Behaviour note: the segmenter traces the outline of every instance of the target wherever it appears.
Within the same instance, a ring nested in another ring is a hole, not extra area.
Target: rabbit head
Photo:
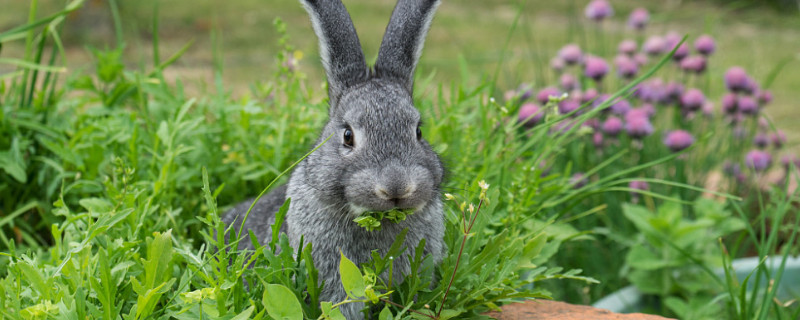
[[[420,128],[420,113],[414,106],[412,96],[414,71],[422,50],[424,39],[439,1],[421,0],[400,0],[394,10],[381,45],[375,65],[371,69],[367,66],[358,37],[349,15],[340,0],[302,0],[303,5],[310,14],[313,28],[319,39],[320,53],[328,80],[329,98],[329,121],[322,131],[317,145],[330,137],[326,143],[308,157],[300,169],[304,184],[312,188],[319,200],[348,214],[357,215],[368,210],[386,210],[394,208],[421,210],[439,199],[439,188],[443,175],[443,167],[438,157],[422,136]]]

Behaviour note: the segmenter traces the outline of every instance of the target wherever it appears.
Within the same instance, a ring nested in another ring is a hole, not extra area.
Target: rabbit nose
[[[384,200],[393,201],[396,203],[400,200],[406,199],[410,197],[416,189],[414,185],[410,180],[408,175],[399,168],[392,166],[381,171],[378,184],[376,185],[375,192],[378,197]]]
[[[404,187],[392,186],[394,187],[384,186],[379,186],[376,193],[382,199],[396,202],[400,200],[405,199],[410,197],[414,190],[411,186],[405,185]]]

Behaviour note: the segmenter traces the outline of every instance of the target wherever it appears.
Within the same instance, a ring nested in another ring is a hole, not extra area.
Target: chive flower
[[[639,7],[633,10],[630,14],[628,20],[628,26],[634,29],[639,30],[643,30],[646,26],[649,20],[650,16],[648,11],[644,8]]]
[[[758,150],[752,150],[746,154],[745,159],[745,165],[749,168],[758,172],[762,172],[769,168],[771,164],[772,158],[770,154],[764,151]]]
[[[604,0],[592,0],[586,7],[584,12],[586,17],[592,20],[599,22],[613,15],[614,11],[608,1]]]
[[[518,121],[523,122],[527,126],[533,126],[537,124],[541,121],[544,116],[544,112],[540,108],[539,106],[534,103],[525,103],[520,108],[518,117]]]
[[[699,53],[705,56],[711,55],[715,50],[715,43],[714,39],[710,36],[704,34],[697,38],[694,43],[695,50]]]
[[[664,139],[664,143],[670,150],[674,152],[678,152],[683,150],[689,147],[694,143],[694,139],[692,135],[688,132],[683,130],[675,130],[668,133]]]

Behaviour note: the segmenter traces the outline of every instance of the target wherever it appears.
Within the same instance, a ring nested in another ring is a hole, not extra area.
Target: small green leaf
[[[266,284],[262,302],[270,317],[276,319],[299,320],[303,319],[302,307],[293,292],[288,288],[279,284]]]
[[[364,297],[366,288],[364,283],[363,276],[357,266],[353,262],[346,258],[344,254],[340,252],[341,256],[339,266],[339,270],[342,284],[348,297],[356,299]]]
[[[255,306],[251,306],[240,313],[231,319],[232,320],[245,320],[250,319],[250,315],[253,313]]]
[[[79,200],[79,204],[93,214],[105,214],[111,211],[113,207],[113,204],[107,200],[102,198],[86,198]]]
[[[27,178],[25,170],[25,163],[18,161],[7,152],[2,152],[0,155],[0,167],[7,173],[16,180],[21,183],[27,183]]]
[[[338,308],[334,309],[333,310],[332,303],[330,302],[322,302],[321,305],[322,315],[323,319],[330,320],[347,320]]]
[[[393,315],[391,311],[388,307],[388,305],[385,305],[383,309],[380,313],[379,316],[379,320],[393,320]]]

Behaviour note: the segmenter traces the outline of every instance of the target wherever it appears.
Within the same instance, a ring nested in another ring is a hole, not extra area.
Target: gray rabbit
[[[313,28],[319,39],[320,53],[327,76],[329,92],[329,119],[315,145],[331,136],[330,140],[300,163],[293,172],[287,185],[278,188],[258,201],[246,221],[245,229],[251,229],[264,244],[269,241],[275,213],[287,197],[292,200],[281,232],[285,232],[293,247],[297,248],[302,237],[313,244],[313,259],[325,284],[320,299],[337,302],[347,299],[338,272],[340,252],[357,264],[369,262],[372,249],[385,253],[402,229],[409,229],[404,245],[408,248],[403,256],[394,258],[393,279],[402,279],[410,270],[409,252],[413,253],[420,240],[426,239],[425,251],[438,265],[446,251],[443,238],[445,230],[440,188],[444,173],[440,159],[423,138],[420,129],[420,114],[413,104],[412,97],[414,71],[439,0],[399,0],[386,29],[375,66],[370,69],[366,64],[360,43],[348,12],[340,0],[300,0],[310,15]],[[367,231],[352,220],[365,211],[382,211],[394,208],[414,209],[414,213],[399,223],[383,222],[380,230]],[[237,228],[251,203],[247,201],[226,212],[224,220],[229,223],[235,220]],[[347,319],[360,319],[363,304],[347,304],[341,308]],[[246,238],[240,245],[240,249],[253,249]]]

